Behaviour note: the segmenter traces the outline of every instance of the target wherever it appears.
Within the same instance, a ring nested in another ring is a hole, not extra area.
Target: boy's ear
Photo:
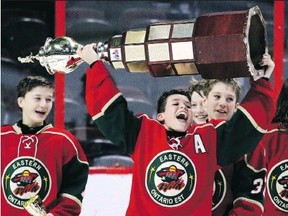
[[[203,106],[206,107],[207,107],[207,97],[205,96],[203,96]]]
[[[17,103],[20,108],[22,108],[22,105],[23,97],[18,97],[17,99]]]
[[[235,113],[236,111],[236,110],[240,104],[238,101],[235,105]]]
[[[163,113],[158,113],[156,117],[159,122],[163,122],[164,121],[164,117]]]

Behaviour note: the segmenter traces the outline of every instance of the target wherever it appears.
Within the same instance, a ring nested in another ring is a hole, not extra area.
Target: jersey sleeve
[[[254,204],[249,201],[244,200],[246,199],[241,199],[233,205],[233,209],[228,213],[228,216],[244,216],[242,215],[249,216],[262,216],[263,214],[263,210],[258,206]]]
[[[264,210],[264,202],[265,180],[265,176],[267,171],[266,166],[266,162],[265,149],[261,142],[260,142],[252,153],[245,155],[243,159],[234,164],[234,172],[232,182],[232,188],[234,196],[233,208],[230,213],[232,215],[240,215],[253,216],[262,215]]]
[[[85,154],[80,144],[75,137],[68,133],[66,133],[66,136],[62,138],[59,142],[63,142],[64,144],[61,150],[63,153],[62,157],[63,165],[58,169],[61,169],[62,175],[62,181],[58,183],[60,186],[57,197],[57,202],[54,202],[55,206],[48,206],[49,210],[49,213],[51,213],[55,216],[59,216],[64,215],[70,216],[79,215],[81,211],[81,207],[83,198],[82,194],[84,192],[88,177],[89,167]]]
[[[86,83],[86,103],[88,111],[92,118],[95,122],[105,137],[106,137],[115,143],[122,145],[127,152],[131,153],[133,152],[140,128],[141,118],[134,116],[132,112],[128,110],[127,106],[127,102],[123,96],[114,83],[108,71],[102,61],[98,61],[91,68],[87,70]]]
[[[261,132],[265,133],[270,125],[272,119],[275,112],[275,101],[273,98],[273,90],[271,84],[269,80],[265,78],[258,79],[260,80],[250,82],[251,86],[250,89],[246,95],[238,108],[240,110],[245,114],[250,121],[255,127],[257,129]]]
[[[225,166],[238,160],[245,154],[253,151],[263,136],[266,132],[274,113],[274,101],[272,95],[273,92],[269,81],[263,78],[251,83],[251,87],[238,109],[229,122],[216,126],[218,136],[217,137],[217,158],[219,166]]]

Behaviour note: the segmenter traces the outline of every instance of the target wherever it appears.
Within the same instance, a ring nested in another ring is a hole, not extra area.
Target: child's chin
[[[181,128],[175,131],[180,132],[186,132],[188,129],[188,127],[184,127],[186,128]]]

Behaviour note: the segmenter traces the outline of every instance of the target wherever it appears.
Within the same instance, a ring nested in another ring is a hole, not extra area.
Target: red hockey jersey
[[[288,139],[288,130],[277,124],[272,124],[267,132],[256,148],[251,154],[245,155],[244,160],[237,163],[235,179],[236,178],[243,180],[237,186],[236,199],[234,203],[234,208],[230,213],[230,215],[247,215],[283,216],[288,214],[288,152],[286,144]]]
[[[43,201],[47,212],[51,213],[55,216],[66,215],[75,216],[80,214],[82,199],[82,192],[84,191],[88,175],[88,163],[85,155],[78,141],[71,134],[66,131],[52,127],[52,125],[47,125],[40,130],[35,134],[23,134],[20,128],[15,124],[1,127],[1,185],[2,189],[1,196],[1,215],[17,215],[26,216],[30,215],[22,207],[25,202],[38,194]]]
[[[220,216],[227,215],[228,212],[232,209],[233,205],[233,194],[231,184],[234,168],[233,164],[228,165],[216,171],[214,179],[213,188],[213,195],[212,212],[212,216]]]
[[[264,211],[264,201],[265,179],[266,170],[265,165],[265,149],[261,142],[260,142],[254,150],[254,151],[248,154],[244,155],[243,159],[234,164],[234,172],[232,182],[233,193],[234,197],[233,207],[228,215],[231,216],[245,215],[246,216],[262,216]]]
[[[282,126],[277,124],[273,124],[271,128],[261,141],[265,147],[266,151],[267,159],[266,163],[267,173],[267,183],[265,197],[264,212],[264,216],[288,216],[288,145],[288,130]]]
[[[106,137],[116,143],[123,145],[133,158],[134,164],[130,201],[126,215],[131,216],[153,215],[162,216],[176,215],[187,216],[211,215],[212,209],[212,197],[214,174],[217,169],[239,159],[242,155],[253,150],[262,137],[268,123],[273,115],[269,111],[269,105],[273,104],[269,82],[264,79],[253,82],[250,90],[239,109],[229,122],[213,120],[206,124],[200,125],[191,125],[185,136],[168,138],[166,128],[155,120],[151,119],[144,115],[139,118],[135,117],[127,108],[127,103],[121,93],[116,87],[103,63],[99,61],[87,70],[86,85],[86,102],[88,110],[93,119]]]

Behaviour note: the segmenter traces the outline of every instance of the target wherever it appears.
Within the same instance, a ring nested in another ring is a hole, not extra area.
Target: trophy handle
[[[42,66],[44,66],[49,74],[53,75],[57,72],[62,73],[69,73],[75,70],[78,66],[84,62],[79,56],[76,52],[80,44],[73,39],[69,37],[60,37],[53,39],[48,37],[45,42],[44,46],[40,47],[38,54],[34,55],[32,53],[28,56],[24,57],[25,58],[18,57],[18,61],[22,63],[33,63],[35,59],[39,61]],[[104,61],[107,60],[107,44],[99,42],[95,50]]]

